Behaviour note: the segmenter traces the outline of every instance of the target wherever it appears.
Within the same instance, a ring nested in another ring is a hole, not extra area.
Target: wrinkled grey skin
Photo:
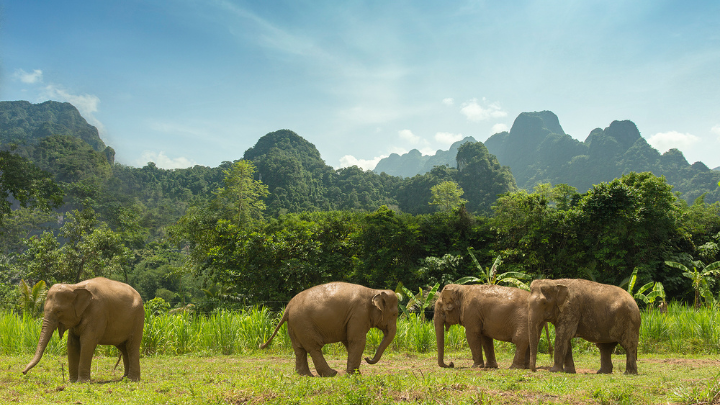
[[[637,374],[637,350],[641,320],[639,308],[628,292],[618,287],[580,279],[568,279],[550,280],[533,280],[528,305],[530,340],[530,368],[535,372],[536,366],[537,345],[540,335],[540,325],[544,322],[554,323],[556,332],[554,364],[550,371],[555,372],[563,371],[574,374],[575,370],[570,341],[574,337],[579,337],[596,344],[601,353],[601,366],[597,373],[612,373],[613,368],[611,354],[618,343],[626,350],[626,374]]]
[[[61,339],[67,330],[68,369],[70,382],[85,382],[90,380],[91,360],[97,345],[115,345],[120,351],[125,369],[124,376],[134,381],[140,380],[140,365],[139,361],[145,314],[142,300],[137,291],[127,284],[100,277],[73,284],[54,284],[49,290],[45,302],[43,324],[35,355],[23,371],[24,375],[39,362],[53,333],[57,329]]]
[[[366,343],[366,334],[373,327],[381,330],[384,335],[373,359],[364,358],[370,364],[377,363],[385,350],[393,340],[396,333],[398,313],[398,298],[392,290],[375,290],[359,285],[340,282],[334,282],[313,287],[301,292],[291,299],[286,308],[282,318],[272,335],[260,348],[265,348],[272,340],[284,322],[288,322],[288,330],[296,358],[296,370],[299,375],[312,376],[307,358],[309,352],[319,376],[327,377],[335,376],[337,371],[329,367],[321,351],[322,347],[329,343],[342,342],[348,351],[347,374],[359,373],[359,368]]]
[[[527,303],[530,293],[517,288],[494,285],[466,285],[448,284],[441,291],[435,305],[434,321],[438,354],[438,366],[443,367],[454,367],[453,363],[444,364],[444,330],[455,324],[459,324],[465,327],[467,341],[472,353],[473,367],[484,368],[498,368],[493,345],[493,339],[514,343],[517,347],[511,368],[529,368],[529,342],[527,308]],[[487,358],[487,363],[483,358],[483,349]]]

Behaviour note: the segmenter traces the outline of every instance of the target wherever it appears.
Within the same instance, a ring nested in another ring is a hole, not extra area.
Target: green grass
[[[593,374],[599,363],[599,356],[591,353],[580,353],[575,356],[578,374],[548,373],[549,360],[544,356],[540,363],[544,368],[535,373],[525,370],[509,370],[513,352],[498,350],[497,355],[501,368],[492,370],[472,369],[469,350],[449,351],[448,356],[457,366],[453,369],[437,368],[433,353],[389,353],[376,365],[362,364],[360,376],[344,375],[345,354],[327,354],[329,365],[342,371],[335,378],[314,378],[300,377],[294,373],[294,361],[291,353],[274,354],[256,351],[242,355],[219,355],[146,356],[141,360],[142,380],[137,383],[121,380],[122,369],[113,370],[115,357],[97,356],[93,363],[93,382],[89,384],[67,384],[66,360],[63,356],[47,355],[26,377],[19,372],[28,360],[28,356],[0,356],[0,402],[34,404],[59,403],[107,404],[253,404],[264,403],[287,404],[355,404],[410,403],[427,404],[512,404],[521,403],[544,404],[643,404],[676,403],[684,404],[711,403],[720,391],[720,363],[715,356],[679,357],[662,355],[642,356],[639,361],[640,376],[626,376],[620,373],[624,370],[623,356],[614,356],[616,371],[611,375]]]
[[[649,311],[643,313],[638,365],[640,376],[624,376],[624,354],[614,355],[615,374],[609,375],[593,374],[599,366],[599,354],[594,346],[580,339],[573,340],[578,375],[548,373],[547,369],[551,362],[547,355],[547,343],[543,337],[538,358],[539,371],[507,370],[512,360],[514,345],[495,341],[496,352],[501,370],[479,370],[469,368],[472,362],[462,327],[454,326],[446,334],[446,362],[454,361],[456,369],[442,369],[437,366],[433,324],[414,317],[399,320],[397,336],[379,364],[361,366],[362,376],[342,376],[347,353],[341,344],[327,345],[324,350],[331,366],[341,371],[341,376],[332,379],[302,378],[294,374],[294,358],[286,328],[280,331],[269,349],[261,351],[256,348],[271,335],[280,315],[257,307],[243,312],[219,312],[208,316],[176,315],[147,316],[143,341],[142,382],[118,381],[123,369],[112,370],[118,355],[115,348],[102,346],[96,351],[92,372],[93,384],[68,384],[64,341],[60,341],[55,333],[43,359],[26,377],[20,373],[35,351],[42,321],[0,312],[0,403],[206,403],[210,404],[297,403],[335,404],[396,403],[504,404],[523,403],[621,404],[664,403],[694,404],[720,402],[719,315],[714,311],[704,309],[697,311],[671,303],[667,315]],[[371,355],[382,339],[382,333],[374,328],[368,335],[367,353]]]

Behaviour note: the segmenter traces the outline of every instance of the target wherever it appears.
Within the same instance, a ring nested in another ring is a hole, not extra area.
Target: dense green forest
[[[4,305],[13,307],[20,297],[19,284],[70,282],[101,275],[129,282],[147,301],[159,297],[176,307],[192,303],[202,310],[258,304],[280,307],[301,290],[323,282],[340,280],[393,289],[400,283],[413,290],[477,275],[501,256],[501,271],[519,271],[535,277],[583,277],[617,285],[636,272],[638,286],[654,281],[663,283],[668,299],[692,301],[696,289],[702,288],[705,301],[719,296],[713,273],[703,272],[705,265],[720,260],[720,203],[708,201],[719,185],[689,202],[679,197],[672,182],[647,170],[628,171],[583,190],[565,183],[550,181],[549,169],[533,174],[502,165],[483,143],[470,141],[458,146],[454,167],[443,165],[413,177],[398,177],[350,167],[336,170],[325,164],[315,146],[288,129],[265,134],[239,160],[212,167],[163,170],[150,163],[141,169],[115,163],[112,148],[106,146],[70,103],[0,102],[0,180],[7,207],[0,217],[0,291]],[[515,178],[544,180],[529,190],[518,189]],[[678,262],[695,271],[694,279],[664,262]],[[453,191],[454,200],[437,201],[441,189]],[[593,154],[574,168],[591,171]]]

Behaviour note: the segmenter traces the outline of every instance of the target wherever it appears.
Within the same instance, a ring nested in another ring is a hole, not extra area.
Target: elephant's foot
[[[491,363],[487,362],[489,363],[486,363],[484,368],[489,369],[495,369],[499,368],[498,364],[495,362]]]
[[[472,367],[473,368],[485,368],[485,364],[483,363],[474,363]]]
[[[566,373],[570,374],[574,374],[576,373],[576,369],[573,367],[566,367],[563,371]]]
[[[337,370],[331,369],[327,369],[329,370],[318,371],[318,374],[322,377],[333,377],[337,375]]]
[[[559,366],[555,365],[548,370],[551,372],[563,372],[564,370],[562,366]]]
[[[361,375],[359,368],[353,368],[355,369],[350,369],[346,370],[347,375]]]
[[[509,368],[510,369],[525,369],[529,368],[529,366],[525,364],[526,365],[521,365],[513,363]]]
[[[597,374],[612,374],[612,368],[605,368],[601,367],[597,372]]]

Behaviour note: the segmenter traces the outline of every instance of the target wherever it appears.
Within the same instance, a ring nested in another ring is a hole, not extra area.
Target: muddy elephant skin
[[[564,279],[552,280],[534,280],[531,285],[531,295],[528,301],[530,340],[530,367],[534,372],[536,364],[537,346],[540,334],[540,325],[546,321],[554,324],[556,333],[555,343],[554,364],[550,371],[574,373],[575,369],[572,353],[571,338],[579,337],[596,344],[601,354],[601,366],[597,373],[612,373],[611,354],[618,343],[626,350],[626,374],[637,374],[637,350],[641,320],[640,311],[635,301],[628,292],[618,287],[581,279]]]
[[[306,355],[310,354],[318,374],[325,377],[334,376],[338,372],[329,367],[322,354],[321,350],[324,345],[329,343],[342,342],[348,351],[347,374],[359,373],[359,368],[366,343],[366,334],[373,327],[381,330],[384,335],[373,359],[364,358],[370,365],[379,361],[384,351],[395,337],[398,314],[398,298],[392,290],[376,290],[359,285],[340,282],[334,282],[313,287],[298,293],[288,304],[281,320],[270,338],[260,348],[265,348],[272,340],[284,322],[288,322],[288,331],[296,358],[296,370],[299,375],[312,376]]]
[[[73,284],[54,284],[48,291],[44,307],[44,320],[35,355],[23,371],[24,375],[39,362],[53,333],[57,328],[60,338],[68,332],[67,344],[69,380],[73,382],[85,382],[90,380],[91,360],[97,345],[113,345],[119,349],[122,357],[125,371],[123,376],[135,381],[140,380],[140,350],[145,316],[143,302],[137,291],[127,284],[100,277]]]

